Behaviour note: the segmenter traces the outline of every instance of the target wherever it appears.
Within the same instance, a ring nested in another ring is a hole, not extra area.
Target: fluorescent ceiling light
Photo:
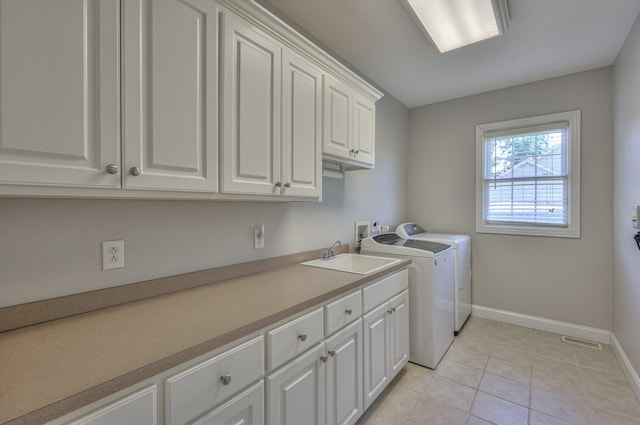
[[[434,44],[438,50],[442,53],[452,50],[490,38],[501,35],[508,29],[509,19],[507,4],[507,0],[402,0]]]

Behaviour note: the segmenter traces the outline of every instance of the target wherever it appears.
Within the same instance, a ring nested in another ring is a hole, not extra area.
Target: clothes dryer
[[[471,264],[471,243],[469,235],[433,233],[426,232],[422,227],[414,223],[402,223],[396,229],[396,233],[402,238],[437,242],[451,245],[454,251],[455,275],[455,285],[456,289],[454,299],[455,323],[455,336],[459,333],[471,314],[471,285],[472,281]]]

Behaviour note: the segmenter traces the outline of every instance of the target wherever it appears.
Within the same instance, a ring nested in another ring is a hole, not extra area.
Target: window
[[[476,127],[477,158],[476,231],[482,233],[493,233],[580,238],[579,212],[580,176],[580,110],[562,113],[481,125]]]

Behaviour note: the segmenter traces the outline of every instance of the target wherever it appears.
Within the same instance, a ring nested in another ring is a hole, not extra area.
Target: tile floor
[[[488,424],[511,425],[640,425],[640,405],[626,379],[610,347],[604,345],[602,351],[577,346],[562,342],[559,335],[472,317],[456,339],[435,371],[409,363],[359,421],[356,425],[477,425]]]

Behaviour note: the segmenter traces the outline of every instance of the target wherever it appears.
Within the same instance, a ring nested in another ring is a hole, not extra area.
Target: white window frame
[[[484,233],[554,237],[575,238],[580,238],[580,119],[581,115],[580,110],[571,111],[540,116],[484,124],[476,126],[476,232]],[[557,123],[563,121],[568,122],[567,135],[568,183],[568,211],[567,215],[568,223],[567,227],[560,227],[540,225],[521,225],[509,223],[491,224],[486,222],[485,211],[486,187],[484,183],[485,151],[485,133],[510,130],[524,129],[528,127]]]

